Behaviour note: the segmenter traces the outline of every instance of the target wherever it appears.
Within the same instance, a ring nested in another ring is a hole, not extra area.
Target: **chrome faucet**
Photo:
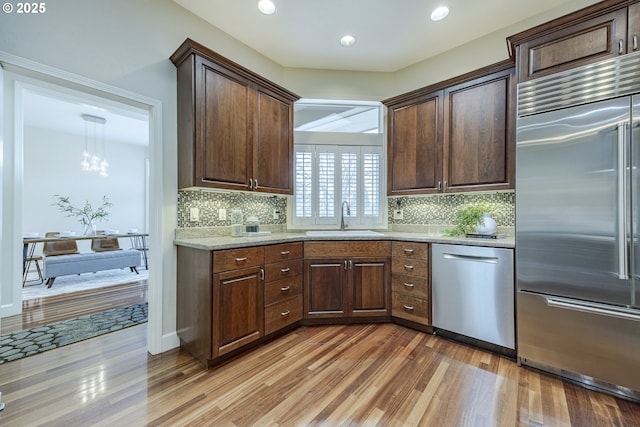
[[[345,225],[344,218],[344,208],[346,203],[347,213],[347,215],[350,215],[350,207],[349,202],[345,200],[345,201],[342,202],[341,209],[341,221],[340,230],[343,231],[344,231],[347,226],[348,228],[348,225]]]

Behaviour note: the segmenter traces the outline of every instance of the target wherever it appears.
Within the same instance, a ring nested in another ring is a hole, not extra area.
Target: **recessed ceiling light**
[[[349,35],[345,35],[340,39],[340,43],[345,47],[350,47],[354,45],[356,41],[356,40],[353,36]]]
[[[272,0],[260,0],[258,3],[258,8],[263,14],[270,15],[276,12],[276,7]]]
[[[442,20],[448,16],[449,12],[449,8],[445,6],[441,6],[437,8],[431,13],[430,19],[434,21],[438,21]]]

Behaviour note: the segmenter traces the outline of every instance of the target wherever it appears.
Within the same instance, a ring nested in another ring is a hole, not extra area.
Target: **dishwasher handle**
[[[461,254],[447,253],[443,253],[443,257],[446,259],[481,262],[493,264],[497,264],[499,260],[499,257],[483,256],[467,255]]]

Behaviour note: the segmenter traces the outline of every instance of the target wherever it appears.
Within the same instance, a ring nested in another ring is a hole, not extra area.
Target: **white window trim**
[[[341,218],[342,197],[341,157],[342,153],[356,152],[358,156],[357,188],[362,189],[363,185],[362,181],[363,155],[369,153],[380,153],[380,183],[379,187],[380,215],[369,220],[364,217],[365,199],[364,191],[358,191],[356,205],[351,207],[352,215],[348,217],[345,210],[345,221],[351,229],[368,228],[387,228],[387,201],[385,193],[386,185],[386,163],[384,147],[378,146],[328,145],[304,145],[297,146],[295,152],[312,152],[313,171],[314,175],[318,173],[319,152],[332,152],[337,154],[334,171],[335,192],[336,196],[333,201],[334,215],[330,217],[318,217],[318,201],[317,196],[312,200],[312,217],[296,217],[295,195],[290,197],[288,205],[288,229],[333,229],[339,226]],[[319,181],[315,175],[312,179],[313,187],[312,191],[315,196],[319,194]]]
[[[318,99],[305,99],[297,102],[307,104],[332,105],[375,106],[379,108],[379,117],[378,122],[381,133],[367,133],[294,131],[294,151],[309,151],[314,152],[313,163],[314,161],[313,173],[317,175],[317,153],[321,146],[333,146],[333,152],[340,153],[350,151],[349,147],[359,146],[358,177],[358,188],[362,190],[361,173],[363,165],[362,154],[373,151],[381,153],[380,162],[380,184],[379,188],[380,216],[370,221],[364,220],[364,191],[358,191],[357,209],[359,210],[357,217],[349,217],[345,214],[345,221],[351,229],[386,229],[388,225],[386,187],[387,176],[386,171],[386,135],[385,128],[386,120],[384,107],[380,102]],[[291,230],[330,229],[335,229],[340,226],[342,199],[341,163],[337,160],[335,170],[336,196],[334,203],[334,217],[319,219],[317,213],[317,199],[313,201],[313,216],[309,218],[296,217],[295,195],[288,197],[287,210],[287,228]],[[319,179],[312,177],[313,185],[312,194],[317,195],[319,191]]]

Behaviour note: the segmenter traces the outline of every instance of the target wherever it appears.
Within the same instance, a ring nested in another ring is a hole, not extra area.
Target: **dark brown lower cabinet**
[[[346,275],[347,261],[343,258],[338,258],[334,259],[306,259],[304,263],[305,280],[304,281],[304,318],[341,318],[347,316],[347,304],[349,297],[348,290],[346,283],[348,279]]]
[[[336,241],[332,242],[305,242],[304,287],[304,319],[369,317],[391,316],[390,279],[391,275],[390,252],[390,242],[374,241]]]
[[[223,355],[252,342],[263,336],[264,330],[264,305],[263,300],[264,296],[262,275],[264,271],[260,266],[239,270],[234,270],[214,275],[213,307],[215,307],[213,322],[214,327],[213,340],[213,357]]]
[[[390,276],[390,262],[389,258],[374,257],[372,258],[357,258],[349,260],[348,272],[352,291],[350,298],[349,316],[386,316],[390,314],[390,294],[389,290]]]

